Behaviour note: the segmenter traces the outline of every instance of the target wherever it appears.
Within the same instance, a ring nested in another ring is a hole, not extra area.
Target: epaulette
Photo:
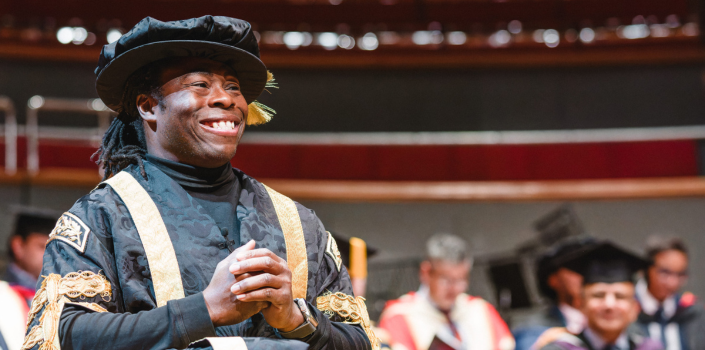
[[[84,253],[88,236],[91,231],[85,223],[76,216],[66,211],[59,219],[55,227],[50,234],[47,244],[53,240],[60,240],[70,245],[82,253]]]

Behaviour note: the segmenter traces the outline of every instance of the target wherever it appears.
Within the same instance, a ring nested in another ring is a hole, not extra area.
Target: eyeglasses
[[[661,279],[676,278],[680,279],[684,279],[688,277],[688,271],[686,270],[678,272],[676,271],[672,271],[666,268],[658,266],[654,266],[656,272],[658,277]]]
[[[438,275],[436,276],[435,276],[437,281],[442,285],[450,287],[449,286],[466,288],[468,284],[468,280],[466,279],[456,279],[447,277],[447,276]]]

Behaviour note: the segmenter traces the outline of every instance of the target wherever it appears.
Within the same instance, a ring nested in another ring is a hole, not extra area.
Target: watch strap
[[[293,330],[288,332],[285,332],[278,330],[277,331],[281,337],[289,339],[302,339],[308,336],[314,332],[317,328],[317,323],[314,317],[311,313],[305,300],[300,298],[294,300],[296,304],[299,308],[304,319],[304,322],[299,326]]]

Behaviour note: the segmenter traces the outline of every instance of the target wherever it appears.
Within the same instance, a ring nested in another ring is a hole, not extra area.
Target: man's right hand
[[[231,325],[239,323],[247,319],[256,314],[269,305],[267,302],[244,302],[237,300],[237,297],[231,292],[231,288],[235,281],[236,276],[229,272],[229,266],[233,263],[237,261],[236,254],[254,249],[255,245],[255,241],[251,241],[232,252],[229,256],[217,264],[214,274],[207,288],[202,292],[209,312],[212,323],[216,327],[226,325]]]

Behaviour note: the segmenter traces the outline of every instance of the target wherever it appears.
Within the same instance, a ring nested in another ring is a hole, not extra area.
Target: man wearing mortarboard
[[[653,350],[662,349],[661,344],[650,339],[640,332],[639,328],[631,325],[636,319],[639,312],[639,306],[635,296],[634,280],[636,273],[646,266],[645,260],[609,242],[605,241],[574,252],[565,258],[561,265],[583,275],[583,303],[582,310],[587,320],[587,326],[584,331],[574,334],[566,331],[558,332],[554,328],[541,337],[535,346],[545,350]],[[541,347],[549,338],[554,338],[548,345]]]
[[[364,301],[353,296],[350,279],[336,251],[328,249],[333,239],[313,212],[229,165],[246,126],[268,122],[272,111],[254,101],[266,87],[272,87],[272,76],[260,59],[257,41],[249,23],[235,18],[206,16],[167,23],[147,17],[114,43],[104,46],[98,65],[96,87],[101,100],[118,114],[105,134],[98,153],[106,178],[97,188],[77,201],[59,220],[47,244],[39,290],[31,305],[29,326],[23,349],[59,350],[84,349],[294,349],[367,350],[379,347],[371,328]]]
[[[564,239],[546,251],[536,260],[536,279],[539,290],[547,300],[546,307],[528,315],[525,319],[517,321],[513,320],[515,324],[512,331],[516,341],[516,350],[529,350],[543,332],[554,327],[563,327],[574,333],[579,333],[584,329],[586,321],[584,315],[580,310],[582,303],[582,276],[576,272],[564,267],[560,264],[565,257],[578,250],[596,243],[595,239],[590,237]]]

